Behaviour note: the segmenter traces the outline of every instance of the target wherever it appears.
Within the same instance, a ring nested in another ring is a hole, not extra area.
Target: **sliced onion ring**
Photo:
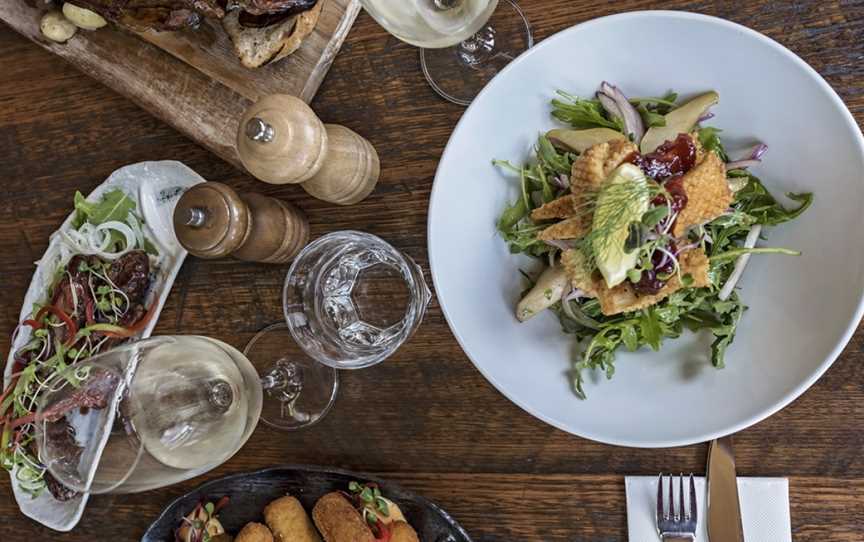
[[[735,265],[732,273],[727,281],[719,292],[718,297],[721,301],[725,301],[731,294],[738,281],[739,281],[750,258],[751,254],[747,253],[740,256],[736,259]],[[752,226],[744,243],[743,248],[754,248],[763,227],[759,224]]]

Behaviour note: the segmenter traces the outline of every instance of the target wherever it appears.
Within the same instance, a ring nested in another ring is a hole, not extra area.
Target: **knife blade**
[[[707,484],[708,484],[707,514],[708,521],[707,525],[710,542],[744,542],[743,529],[742,525],[732,442],[731,435],[712,441],[709,451]]]

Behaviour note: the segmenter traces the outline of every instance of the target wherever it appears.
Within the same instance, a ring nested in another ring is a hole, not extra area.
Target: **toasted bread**
[[[283,58],[296,51],[301,45],[303,40],[312,33],[318,21],[323,5],[328,0],[319,0],[315,7],[300,14],[291,16],[277,23],[263,27],[245,27],[240,22],[240,12],[236,10],[230,11],[222,20],[223,27],[230,37],[233,43],[235,51],[244,66],[251,68],[256,68]]]

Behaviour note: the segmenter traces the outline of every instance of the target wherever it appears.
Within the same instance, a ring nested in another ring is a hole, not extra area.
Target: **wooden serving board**
[[[0,20],[37,44],[70,62],[84,72],[134,101],[151,113],[211,151],[239,167],[240,163],[235,147],[237,123],[247,107],[260,97],[274,93],[292,94],[310,103],[324,78],[359,12],[359,0],[325,0],[319,20],[313,33],[306,38],[298,50],[283,60],[257,69],[244,68],[234,53],[230,39],[218,21],[205,20],[197,30],[134,33],[111,24],[96,31],[79,30],[73,38],[62,44],[43,38],[39,28],[39,21],[45,8],[41,0],[0,0]]]

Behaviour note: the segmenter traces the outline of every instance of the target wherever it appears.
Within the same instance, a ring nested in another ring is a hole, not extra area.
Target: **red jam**
[[[675,140],[668,141],[651,153],[644,155],[638,155],[633,159],[633,163],[642,169],[645,174],[659,182],[677,175],[682,175],[694,167],[696,160],[696,147],[691,137],[686,134],[679,134]]]

